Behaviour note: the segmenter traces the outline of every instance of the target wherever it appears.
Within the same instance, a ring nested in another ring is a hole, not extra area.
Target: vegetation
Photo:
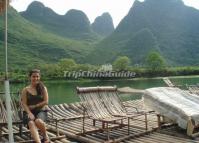
[[[99,40],[100,36],[94,32],[92,31],[89,20],[85,14],[81,11],[72,9],[68,11],[65,15],[59,15],[49,8],[44,6],[41,2],[35,1],[28,6],[28,7],[26,11],[20,13],[23,17],[33,23],[41,26],[43,30],[48,31],[57,35],[67,38],[71,38],[77,40],[81,40],[90,41],[90,42]]]
[[[146,65],[147,65],[149,70],[154,71],[160,71],[164,69],[165,67],[165,62],[163,58],[164,57],[161,57],[159,53],[155,51],[153,51],[149,53],[146,59]]]
[[[93,31],[94,31],[100,35],[105,37],[109,35],[114,31],[114,27],[112,18],[109,13],[103,13],[102,15],[97,17],[92,25],[91,24]]]
[[[113,65],[113,69],[118,71],[127,70],[128,70],[128,65],[129,67],[130,62],[129,58],[125,56],[121,56],[119,57],[114,61]]]
[[[178,75],[194,75],[199,74],[199,59],[199,42],[198,38],[199,32],[195,29],[199,29],[199,11],[195,9],[186,6],[179,0],[174,1],[170,0],[165,1],[147,0],[142,3],[136,0],[133,6],[130,10],[128,14],[120,23],[113,33],[104,33],[105,28],[102,24],[104,19],[108,18],[112,24],[111,16],[101,17],[97,18],[92,26],[87,17],[82,11],[72,10],[65,15],[61,16],[56,14],[50,9],[43,6],[38,1],[29,7],[27,11],[19,14],[12,8],[9,9],[8,18],[8,60],[10,78],[14,80],[25,80],[27,71],[32,68],[37,68],[41,69],[45,79],[56,79],[64,78],[64,71],[97,71],[102,64],[112,63],[114,70],[127,70],[135,72],[137,77],[165,76]],[[3,43],[4,39],[3,34],[4,30],[3,25],[3,16],[0,16],[0,59],[4,59],[4,54]],[[4,75],[4,60],[0,60],[0,80]],[[105,38],[101,35],[107,35],[111,34]],[[113,28],[110,24],[108,28]],[[92,30],[95,26],[95,32]],[[99,33],[99,29],[103,33]],[[101,28],[97,26],[102,26]]]
[[[17,13],[14,9],[10,8],[8,15],[8,60],[9,70],[21,69],[22,68],[28,68],[42,64],[42,65],[47,64],[52,64],[57,63],[60,59],[67,58],[72,58],[80,63],[84,61],[84,57],[92,51],[93,47],[91,42],[73,40],[61,37],[62,36],[55,35],[45,30],[41,27],[26,20]],[[3,44],[4,38],[4,31],[3,16],[0,16],[0,59],[4,59],[4,42]],[[3,71],[4,66],[4,60],[0,60],[0,71]]]
[[[60,68],[61,71],[65,71],[68,70],[73,71],[77,69],[75,69],[76,67],[76,62],[72,59],[61,59],[59,63],[58,64]]]
[[[60,61],[54,64],[41,64],[36,66],[30,67],[28,68],[30,69],[21,69],[10,71],[9,74],[10,80],[14,82],[20,82],[27,81],[27,74],[29,70],[35,68],[39,68],[42,72],[42,79],[46,80],[63,79],[70,79],[74,80],[83,78],[87,78],[85,77],[77,77],[80,75],[75,75],[85,71],[92,72],[97,72],[100,68],[100,66],[95,66],[87,64],[81,64],[77,63],[72,59],[61,59]],[[131,72],[135,72],[137,78],[139,77],[143,77],[172,76],[177,76],[194,75],[198,75],[199,73],[199,67],[195,67],[191,66],[187,67],[166,67],[153,70],[151,68],[145,67],[128,66],[128,58],[126,57],[118,57],[118,60],[115,61],[114,64],[118,63],[118,64],[117,68],[113,71],[118,70],[123,71],[127,69]],[[107,78],[101,77],[97,77],[97,79],[115,79],[118,77],[105,77]],[[125,67],[124,69],[122,65],[122,70],[120,67],[120,61],[124,62]],[[0,79],[4,79],[4,72],[0,72]],[[86,77],[89,78],[91,77]],[[95,78],[90,78],[93,79]]]
[[[145,0],[144,2],[140,2],[136,0],[133,6],[130,10],[127,16],[123,18],[123,19],[113,33],[108,37],[96,45],[96,49],[89,55],[88,59],[94,64],[103,64],[106,62],[113,62],[119,55],[123,55],[128,56],[133,63],[144,66],[145,58],[151,50],[155,50],[159,52],[165,60],[168,65],[173,66],[195,66],[199,65],[199,42],[198,38],[199,32],[195,29],[199,29],[199,10],[189,7],[185,6],[181,0]]]

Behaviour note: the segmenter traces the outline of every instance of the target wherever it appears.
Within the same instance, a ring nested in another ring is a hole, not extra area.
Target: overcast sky
[[[105,12],[109,12],[113,19],[113,22],[115,26],[116,27],[121,20],[128,12],[131,7],[132,7],[134,0],[36,0],[42,2],[45,6],[50,8],[58,14],[63,15],[69,10],[72,9],[77,9],[83,11],[88,17],[91,23],[95,20],[96,17],[101,15]],[[12,0],[11,5],[18,11],[25,11],[30,3],[35,0]],[[198,9],[199,9],[199,0],[183,0],[186,5],[194,7]],[[139,1],[143,1],[145,0],[141,0]]]

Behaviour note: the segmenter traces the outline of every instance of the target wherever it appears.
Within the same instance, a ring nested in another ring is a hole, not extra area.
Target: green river
[[[120,88],[121,87],[129,87],[139,89],[144,89],[154,87],[166,86],[162,79],[163,78],[154,78],[142,79],[138,79],[134,78],[136,79],[126,80],[119,80],[109,81],[105,80],[97,81],[85,81],[87,80],[81,81],[69,81],[65,80],[59,81],[61,80],[55,81],[46,81],[44,82],[48,89],[49,97],[49,102],[51,105],[56,104],[66,103],[70,103],[79,101],[78,97],[76,94],[76,88],[77,86],[81,87],[94,86],[113,86],[115,85]],[[199,83],[199,76],[190,76],[188,77],[173,77],[169,79],[175,84],[178,85],[184,85],[188,84],[190,85]],[[137,94],[122,94],[120,95],[123,101],[124,100],[131,100],[139,98],[141,98],[141,95]],[[14,84],[10,83],[11,92],[16,92],[22,89],[27,84]],[[1,83],[0,88],[2,92],[3,88],[2,84]]]

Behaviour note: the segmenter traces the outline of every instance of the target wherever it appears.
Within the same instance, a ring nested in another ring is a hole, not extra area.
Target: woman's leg
[[[35,123],[38,129],[40,129],[41,133],[43,134],[44,138],[45,139],[49,140],[48,137],[47,133],[46,128],[45,122],[41,119],[40,120],[39,118],[35,120]]]
[[[33,138],[36,143],[41,143],[38,131],[34,121],[29,121],[28,124],[31,134]]]

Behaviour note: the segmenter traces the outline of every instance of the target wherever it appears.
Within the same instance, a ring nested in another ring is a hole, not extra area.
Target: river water
[[[166,86],[162,79],[163,78],[155,78],[151,79],[141,79],[121,80],[107,81],[103,80],[99,81],[69,81],[65,80],[59,81],[53,80],[55,81],[44,81],[44,82],[48,89],[49,97],[49,104],[51,105],[55,104],[68,103],[78,102],[79,100],[78,96],[76,94],[76,87],[98,86],[113,86],[115,85],[120,88],[121,87],[129,87],[139,89],[144,89],[154,87]],[[173,77],[169,79],[175,84],[178,85],[184,85],[188,84],[190,85],[199,83],[199,76],[189,77],[191,76],[187,77]],[[135,94],[122,94],[120,95],[123,101],[124,100],[131,100],[139,98],[143,95]],[[14,84],[10,83],[11,90],[12,92],[16,92],[21,90],[26,85],[25,83],[21,84]],[[1,91],[3,90],[3,86],[1,84],[0,87]]]

